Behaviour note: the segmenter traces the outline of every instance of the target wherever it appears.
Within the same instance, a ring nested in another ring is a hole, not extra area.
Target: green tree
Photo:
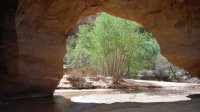
[[[154,45],[156,41],[153,40],[151,34],[147,32],[143,32],[140,30],[144,28],[138,23],[123,19],[112,16],[105,13],[101,13],[95,20],[90,20],[87,24],[79,26],[79,31],[77,35],[78,36],[76,44],[76,48],[73,51],[74,57],[72,62],[75,63],[75,61],[80,60],[80,57],[84,56],[84,55],[88,57],[88,61],[91,66],[93,66],[103,74],[108,76],[112,76],[114,82],[116,82],[122,77],[126,70],[130,72],[131,68],[134,70],[138,69],[147,65],[146,59],[157,54],[158,50],[158,46]],[[82,66],[81,62],[78,63]],[[154,47],[150,47],[151,44]]]

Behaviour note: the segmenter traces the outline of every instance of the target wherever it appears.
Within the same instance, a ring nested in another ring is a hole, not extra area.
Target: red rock
[[[47,96],[52,95],[62,76],[62,70],[63,58],[65,54],[65,36],[80,18],[102,11],[104,11],[110,14],[136,21],[141,23],[149,29],[157,40],[160,45],[162,54],[173,63],[181,67],[185,68],[191,73],[200,77],[200,51],[199,53],[200,45],[200,24],[199,20],[200,16],[200,1],[198,0],[175,0],[136,0],[138,1],[132,0],[38,0],[2,0],[0,4],[0,11],[1,19],[0,24],[1,28],[0,49],[0,99]]]

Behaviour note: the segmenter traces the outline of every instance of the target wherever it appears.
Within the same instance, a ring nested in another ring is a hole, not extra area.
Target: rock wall
[[[0,5],[0,13],[1,17],[0,22],[1,35],[0,42],[0,99],[19,98],[30,97],[47,96],[52,94],[62,76],[62,65],[65,52],[65,37],[72,27],[78,20],[80,18],[99,12],[104,11],[112,15],[136,21],[141,23],[149,29],[160,44],[162,54],[173,63],[186,69],[193,74],[200,77],[200,18],[200,0],[1,0]]]
[[[17,66],[18,48],[16,31],[15,22],[15,18],[18,1],[16,0],[9,0],[5,1],[0,1],[0,99],[5,98],[11,94],[16,94],[12,91],[19,90],[20,90],[20,88],[16,89],[18,85],[14,85],[19,81],[16,81],[16,76],[18,73]]]

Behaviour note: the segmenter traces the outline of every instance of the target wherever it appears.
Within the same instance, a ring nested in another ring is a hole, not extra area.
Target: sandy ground
[[[105,89],[87,90],[89,91],[83,90],[74,90],[77,91],[71,90],[56,90],[55,94],[59,95],[59,94],[66,98],[70,99],[72,103],[71,104],[73,108],[70,108],[70,111],[75,112],[131,112],[200,112],[200,85],[198,84],[181,83],[167,82],[150,81],[138,80],[133,80],[139,84],[140,83],[146,83],[148,84],[161,86],[161,88],[148,88],[126,89],[111,89],[107,90]]]
[[[0,112],[200,112],[200,85],[196,84],[178,83],[163,82],[151,81],[147,81],[149,82],[139,80],[135,80],[136,82],[141,83],[153,83],[162,86],[162,88],[146,88],[124,89],[102,89],[66,90],[56,90],[54,96],[55,97],[40,98],[34,99],[30,99],[2,102],[0,100]]]
[[[87,89],[93,88],[111,89],[128,89],[132,88],[132,89],[140,87],[152,88],[167,87],[171,87],[175,86],[184,87],[188,85],[190,85],[187,83],[181,83],[167,82],[149,81],[141,80],[127,79],[123,79],[118,82],[117,85],[112,83],[112,79],[111,77],[97,76],[92,76],[78,77],[74,77],[70,75],[64,75],[59,84],[57,88],[58,89],[74,89],[78,88]],[[190,84],[191,87],[191,85],[196,85],[194,84]]]

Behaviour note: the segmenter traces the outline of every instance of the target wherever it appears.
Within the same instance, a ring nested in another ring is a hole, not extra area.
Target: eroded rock
[[[161,53],[169,60],[173,63],[181,67],[185,68],[191,73],[200,77],[200,51],[199,53],[200,45],[200,1],[198,0],[166,0],[164,1],[158,0],[84,0],[10,0],[2,0],[0,12],[1,17],[0,26],[1,24],[0,55],[0,71],[0,98],[17,98],[17,96],[23,97],[46,96],[52,94],[62,76],[62,69],[63,57],[65,53],[65,35],[69,32],[73,25],[77,22],[79,18],[84,17],[99,12],[104,11],[112,15],[136,21],[141,23],[149,29],[157,40],[161,48]]]

